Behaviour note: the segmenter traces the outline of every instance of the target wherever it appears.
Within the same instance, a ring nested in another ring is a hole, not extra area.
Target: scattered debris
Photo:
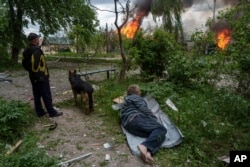
[[[230,163],[230,157],[228,156],[220,156],[222,157],[218,157],[218,159],[228,164]]]
[[[50,118],[51,119],[49,119],[51,123],[48,124],[43,126],[45,128],[49,128],[49,130],[53,130],[56,129],[57,125],[57,124],[54,120]]]
[[[100,89],[100,87],[96,85],[92,85],[94,90],[96,91]]]
[[[49,130],[53,130],[57,127],[57,123],[55,122],[51,124],[44,125],[44,129],[45,128],[49,127]]]
[[[105,161],[110,161],[111,158],[109,154],[106,154],[105,157]]]
[[[169,107],[175,111],[178,111],[177,107],[175,106],[173,102],[169,99],[168,100],[167,98],[166,103]]]
[[[7,155],[11,154],[13,152],[21,145],[22,141],[23,140],[19,140],[14,147],[13,147],[5,154]]]
[[[123,102],[124,101],[124,97],[122,96],[120,96],[118,97],[114,99],[113,98],[113,102],[117,103],[118,104]]]
[[[111,148],[111,144],[107,143],[106,143],[102,145],[105,147],[103,148],[107,149]]]
[[[82,159],[86,158],[91,155],[93,154],[91,153],[87,153],[89,154],[82,155],[78,157],[72,159],[64,162],[62,162],[56,165],[63,166],[72,162]]]
[[[115,110],[120,110],[122,107],[122,103],[118,103],[120,104],[112,104],[113,111],[114,110],[117,111]]]
[[[206,127],[207,126],[207,122],[206,122],[203,120],[201,120],[201,125],[202,123],[203,127]]]
[[[38,143],[36,144],[38,148],[43,149],[46,147],[40,143]]]
[[[73,93],[72,92],[72,90],[68,90],[66,92],[65,90],[62,94],[64,95]]]
[[[3,82],[7,82],[5,81],[12,83],[12,79],[7,78],[11,75],[8,74],[0,73],[0,83],[2,81]]]

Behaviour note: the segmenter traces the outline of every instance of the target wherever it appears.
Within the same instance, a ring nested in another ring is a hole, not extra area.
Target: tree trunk
[[[118,30],[119,40],[119,44],[121,53],[122,61],[123,62],[122,67],[120,73],[119,80],[121,81],[125,79],[126,73],[128,70],[129,64],[130,62],[127,56],[126,55],[125,50],[124,52],[123,42],[121,34],[120,29]]]
[[[121,32],[121,28],[127,23],[129,14],[129,6],[130,0],[127,0],[126,4],[126,8],[123,9],[126,11],[126,16],[123,22],[119,27],[118,25],[118,21],[117,23],[118,18],[118,14],[117,7],[118,0],[114,0],[115,10],[115,14],[116,16],[115,21],[115,25],[117,29],[119,39],[119,43],[120,49],[122,60],[123,62],[122,67],[120,72],[119,81],[121,81],[125,79],[126,73],[128,70],[128,66],[129,68],[130,61],[126,55],[125,51],[124,50],[122,37]]]
[[[18,56],[22,46],[22,24],[23,10],[22,6],[23,4],[23,0],[19,0],[16,6],[16,14],[14,8],[13,1],[8,1],[10,9],[9,11],[10,13],[10,20],[11,18],[9,25],[11,26],[9,26],[12,31],[12,35],[11,58],[12,59],[14,63],[18,63]]]

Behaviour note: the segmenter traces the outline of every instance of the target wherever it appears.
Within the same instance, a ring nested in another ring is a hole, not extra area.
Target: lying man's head
[[[140,96],[141,95],[141,91],[139,85],[134,84],[129,86],[127,91],[127,95],[130,95],[135,94]]]

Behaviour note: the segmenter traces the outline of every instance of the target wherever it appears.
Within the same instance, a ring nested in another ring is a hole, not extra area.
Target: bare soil
[[[72,104],[64,108],[59,108],[59,110],[63,112],[63,116],[58,117],[53,119],[58,125],[56,129],[50,130],[44,126],[52,122],[47,116],[42,118],[37,121],[34,127],[41,139],[40,141],[37,141],[37,146],[45,150],[49,156],[55,156],[59,158],[61,162],[63,162],[90,153],[91,155],[85,158],[66,165],[64,166],[83,167],[97,167],[101,166],[114,167],[137,167],[148,166],[138,157],[132,155],[124,137],[124,142],[119,142],[119,144],[114,144],[116,140],[116,135],[112,135],[112,133],[122,133],[122,129],[115,127],[109,127],[105,126],[104,117],[101,110],[99,111],[95,111],[89,115],[85,115],[80,108],[73,106],[73,97],[68,79],[68,70],[79,68],[79,65],[70,63],[64,63],[56,62],[58,63],[49,62],[50,78],[50,82],[53,99],[55,106],[58,102],[62,102],[66,100],[72,99]],[[6,82],[0,82],[0,96],[7,100],[18,100],[28,102],[33,108],[33,100],[30,82],[26,71],[20,70],[21,71],[4,72],[11,75],[12,83]],[[106,73],[94,74],[90,79],[95,80],[99,80],[106,79]],[[83,69],[80,70],[91,70],[99,67],[92,65]],[[109,142],[111,148],[105,148],[104,144]],[[105,160],[106,154],[110,155],[110,160]]]

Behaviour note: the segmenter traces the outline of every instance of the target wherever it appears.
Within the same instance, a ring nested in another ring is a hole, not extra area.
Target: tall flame
[[[128,38],[133,38],[136,32],[140,26],[141,20],[142,22],[143,15],[137,14],[136,17],[137,18],[135,18],[129,22],[121,29],[121,33],[127,37]]]
[[[217,35],[218,47],[222,49],[225,49],[228,45],[231,40],[230,31],[227,29],[223,29],[223,30],[217,33]]]

